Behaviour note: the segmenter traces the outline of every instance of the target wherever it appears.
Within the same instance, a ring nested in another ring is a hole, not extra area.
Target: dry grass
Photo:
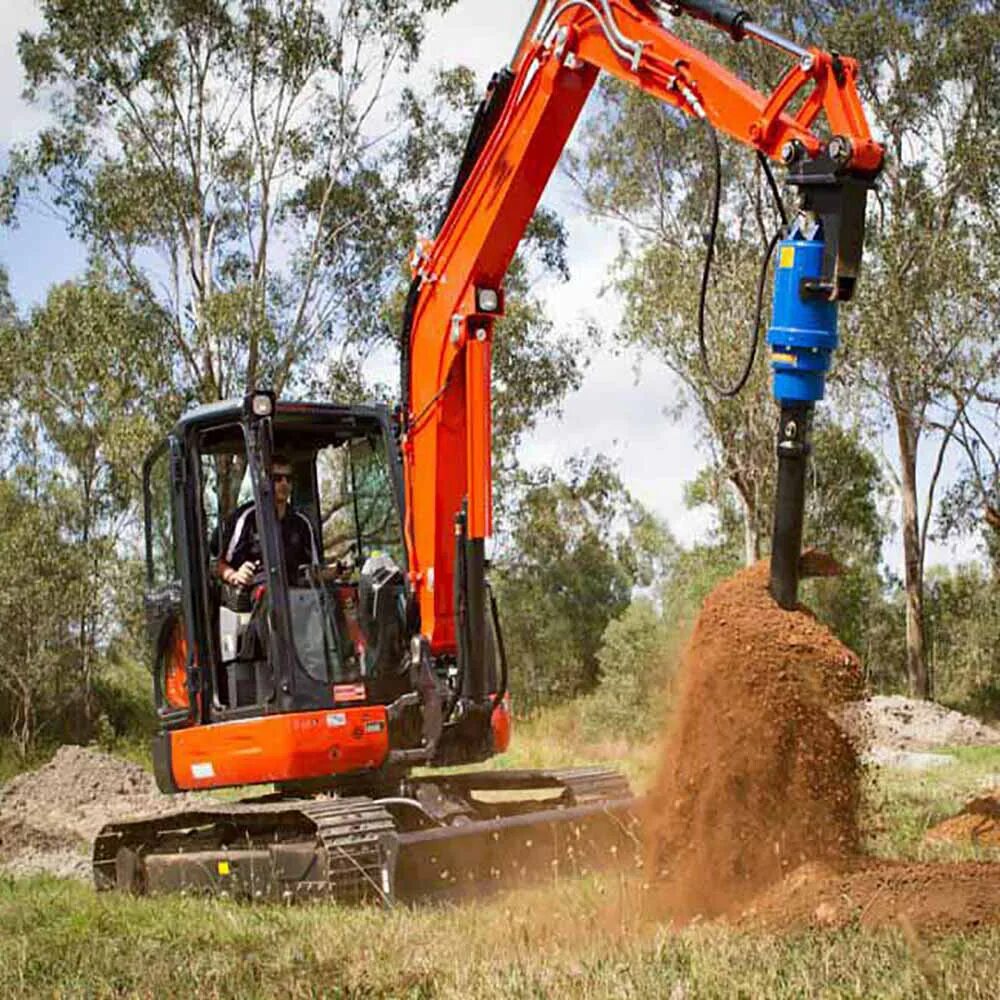
[[[905,931],[873,934],[857,931],[784,937],[738,933],[718,927],[691,928],[679,933],[663,925],[644,924],[613,882],[595,880],[535,888],[457,907],[412,910],[346,909],[331,905],[250,908],[219,901],[127,899],[94,895],[86,885],[35,879],[17,884],[0,883],[0,995],[7,997],[157,997],[191,995],[208,998],[305,997],[722,997],[931,996],[992,997],[1000,971],[1000,931],[913,942]]]
[[[343,998],[650,997],[994,997],[1000,977],[1000,929],[923,940],[909,928],[873,933],[858,929],[779,936],[697,925],[681,931],[643,919],[640,888],[608,877],[554,882],[459,906],[387,910],[319,904],[291,908],[178,898],[150,900],[95,894],[89,885],[53,879],[0,880],[0,998],[68,997]],[[882,770],[874,780],[872,793],[882,825],[871,837],[877,852],[923,857],[922,831],[977,790],[990,774],[1000,773],[1000,751],[959,751],[959,764],[922,776]],[[496,765],[518,767],[605,763],[624,767],[638,790],[647,785],[658,757],[655,746],[636,752],[613,740],[604,745],[581,744],[571,708],[520,725],[517,748]],[[954,856],[975,856],[974,849],[955,849]]]

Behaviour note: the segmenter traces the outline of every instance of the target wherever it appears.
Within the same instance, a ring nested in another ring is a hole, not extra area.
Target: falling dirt
[[[977,797],[968,802],[958,814],[939,823],[927,832],[924,839],[929,843],[951,843],[968,844],[988,848],[1000,848],[1000,787],[988,794]]]
[[[663,765],[651,795],[645,820],[647,872],[651,872],[650,906],[658,916],[680,923],[697,916],[768,928],[902,925],[905,930],[955,930],[1000,922],[1000,865],[986,863],[934,864],[884,861],[864,857],[861,852],[862,750],[871,734],[864,718],[844,712],[863,693],[858,659],[803,607],[791,612],[779,608],[767,590],[769,566],[761,562],[721,584],[706,600],[681,663],[676,703],[665,736]],[[804,557],[803,575],[828,574],[836,564],[813,552]],[[983,823],[983,808],[972,807],[961,823]]]
[[[647,819],[647,863],[658,878],[658,899],[674,916],[715,916],[742,907],[752,896],[807,860],[848,858],[859,850],[860,762],[855,746],[830,712],[861,696],[861,672],[857,658],[807,611],[783,611],[768,594],[768,565],[762,562],[721,584],[706,600],[682,660],[677,698],[666,740],[663,766],[652,794]]]
[[[106,822],[134,815],[167,811],[182,807],[189,796],[166,797],[160,793],[152,776],[140,766],[91,748],[69,745],[60,748],[53,758],[39,769],[19,775],[0,789],[0,868],[14,874],[30,874],[43,871],[58,875],[87,878],[90,872],[89,854],[95,835]]]

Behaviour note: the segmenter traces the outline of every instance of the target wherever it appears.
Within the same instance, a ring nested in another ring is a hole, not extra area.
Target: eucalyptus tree
[[[93,721],[94,685],[101,666],[101,652],[120,628],[123,608],[115,586],[134,548],[141,464],[158,433],[184,401],[170,390],[170,356],[159,349],[171,320],[128,287],[117,287],[97,263],[82,280],[52,287],[44,304],[33,310],[16,335],[12,379],[21,433],[9,455],[22,498],[34,497],[32,506],[42,527],[57,517],[59,537],[47,563],[74,561],[75,585],[62,588],[58,599],[62,615],[69,621],[59,659],[61,686],[70,688],[87,727]],[[135,594],[129,594],[126,603],[135,604]],[[9,338],[0,336],[0,350]]]
[[[1000,11],[972,0],[945,0],[936,4],[901,5],[873,1],[815,5],[824,35],[858,56],[863,67],[860,85],[875,132],[886,145],[888,157],[871,215],[863,281],[857,306],[845,314],[844,378],[857,398],[877,403],[871,413],[885,420],[897,447],[888,468],[899,492],[906,614],[906,669],[911,692],[925,698],[931,693],[924,637],[924,570],[933,512],[947,453],[971,395],[994,391],[1000,343],[992,331],[997,309],[998,244],[989,220],[995,213],[997,154],[1000,150],[1000,59]],[[921,458],[930,470],[921,477]]]
[[[635,584],[656,585],[676,557],[676,547],[668,531],[631,496],[607,457],[590,455],[573,458],[561,472],[547,467],[522,474],[510,533],[497,558],[498,599],[503,609],[504,636],[510,660],[517,663],[521,685],[514,693],[527,706],[565,699],[593,689],[600,677],[599,652],[605,627],[628,608]]]
[[[590,331],[549,316],[544,303],[544,288],[569,279],[568,238],[562,219],[544,204],[536,209],[505,277],[506,315],[497,326],[492,354],[494,461],[498,507],[505,510],[515,485],[518,446],[543,415],[557,413],[566,394],[580,385],[593,341]],[[398,137],[391,143],[383,162],[383,204],[396,198],[398,227],[396,242],[412,248],[419,237],[432,236],[441,219],[462,157],[470,123],[482,93],[473,74],[463,66],[434,74],[431,86],[422,92],[406,89],[397,113]],[[394,338],[399,328],[406,285],[398,282],[395,296],[388,300],[381,319]]]
[[[52,122],[12,155],[4,188],[14,204],[30,192],[50,199],[74,235],[101,252],[147,301],[171,317],[166,344],[178,357],[178,377],[202,402],[223,398],[266,382],[280,391],[335,342],[355,336],[346,319],[366,293],[364,257],[382,242],[377,204],[365,196],[371,177],[372,143],[384,126],[383,91],[391,74],[411,68],[419,54],[426,14],[447,9],[451,0],[41,0],[42,29],[18,39],[29,100],[48,107]]]
[[[732,387],[750,360],[751,337],[757,317],[756,294],[768,246],[780,222],[774,199],[760,165],[744,148],[722,141],[720,159],[723,185],[720,221],[711,241],[711,213],[716,181],[714,143],[707,128],[631,89],[610,80],[601,85],[599,102],[571,159],[570,172],[580,186],[588,211],[620,228],[621,246],[613,281],[622,296],[624,311],[618,335],[623,344],[656,354],[678,377],[679,394],[666,408],[672,419],[690,418],[720,483],[737,498],[741,516],[744,560],[749,563],[763,556],[770,527],[774,445],[774,418],[766,374],[760,365],[751,366],[744,389],[735,399],[722,399],[716,390],[720,383]],[[732,46],[726,38],[684,19],[676,26],[702,48],[755,80],[774,76],[781,62],[773,51],[759,46]],[[712,268],[703,305],[704,356],[697,343],[705,257],[711,250]]]
[[[901,4],[880,0],[763,4],[756,18],[832,50],[849,52],[861,61],[861,91],[876,137],[886,143],[888,162],[871,205],[865,263],[857,302],[842,312],[843,348],[836,362],[834,384],[844,387],[839,396],[878,435],[890,431],[895,454],[885,467],[898,488],[905,573],[908,678],[912,692],[926,697],[928,686],[923,640],[923,569],[934,495],[959,409],[952,404],[956,385],[979,390],[995,371],[996,343],[990,332],[996,292],[996,239],[982,240],[996,201],[999,13],[975,0],[946,0],[932,4]],[[622,333],[626,340],[657,351],[677,373],[695,405],[723,470],[740,497],[748,524],[748,555],[769,518],[754,515],[758,504],[770,496],[769,419],[750,417],[767,411],[765,380],[760,372],[735,404],[716,398],[702,370],[692,331],[697,308],[699,259],[706,253],[699,232],[708,198],[711,169],[701,128],[682,125],[645,99],[611,86],[582,148],[577,169],[592,211],[621,219],[627,232],[617,276],[627,304]],[[715,254],[722,270],[749,299],[754,283],[746,255],[757,255],[773,225],[757,166],[744,155],[728,152],[722,161],[731,198],[722,218],[725,238]],[[700,35],[697,43],[720,53],[720,59],[764,87],[775,82],[781,67],[773,52]],[[729,341],[719,345],[721,372],[738,370],[737,333],[748,314],[723,293],[714,328]],[[917,481],[922,450],[936,444],[926,483]],[[699,34],[688,22],[677,22],[678,31]]]
[[[4,188],[15,204],[29,194],[50,198],[74,234],[96,248],[148,302],[171,318],[163,346],[176,356],[175,381],[200,401],[229,397],[257,383],[315,393],[366,394],[373,386],[371,353],[395,342],[407,258],[417,236],[432,233],[460,159],[478,87],[468,70],[440,74],[429,94],[406,88],[396,113],[388,100],[419,56],[426,16],[446,10],[455,0],[109,0],[43,0],[44,29],[19,39],[30,100],[49,105],[54,122],[13,156]],[[519,437],[580,381],[580,345],[551,324],[530,288],[539,273],[565,273],[565,234],[555,217],[543,210],[532,225],[527,251],[512,268],[508,283],[509,314],[495,351],[497,449],[502,469],[511,463]],[[239,467],[218,478],[232,490]]]

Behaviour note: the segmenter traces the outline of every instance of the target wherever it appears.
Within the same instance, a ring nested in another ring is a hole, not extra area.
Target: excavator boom
[[[482,541],[492,534],[490,427],[490,361],[495,322],[503,313],[503,278],[519,242],[600,72],[608,73],[693,118],[701,118],[747,146],[786,166],[828,224],[823,276],[832,299],[849,299],[859,267],[867,186],[881,167],[883,151],[870,134],[856,88],[857,62],[816,48],[806,49],[754,23],[745,12],[711,0],[671,4],[670,8],[712,23],[738,40],[752,37],[786,51],[793,61],[771,94],[761,93],[667,28],[659,5],[630,0],[543,0],[536,5],[511,64],[495,76],[479,114],[447,212],[434,239],[420,244],[413,255],[414,278],[402,337],[404,425],[403,447],[411,582],[419,604],[421,629],[435,652],[457,649],[455,597],[456,517],[470,572],[480,573]],[[833,137],[825,140],[816,126],[822,113]],[[822,205],[816,193],[824,183]]]

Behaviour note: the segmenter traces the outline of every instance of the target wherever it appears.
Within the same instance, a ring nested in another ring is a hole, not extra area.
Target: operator
[[[292,466],[284,456],[276,455],[272,458],[271,475],[276,508],[280,529],[286,573],[288,581],[295,580],[302,564],[319,565],[320,558],[313,526],[306,515],[290,507],[292,488]],[[249,587],[261,564],[261,550],[256,518],[255,501],[249,501],[236,509],[227,521],[222,534],[223,543],[218,563],[218,574],[223,583],[243,588]]]

